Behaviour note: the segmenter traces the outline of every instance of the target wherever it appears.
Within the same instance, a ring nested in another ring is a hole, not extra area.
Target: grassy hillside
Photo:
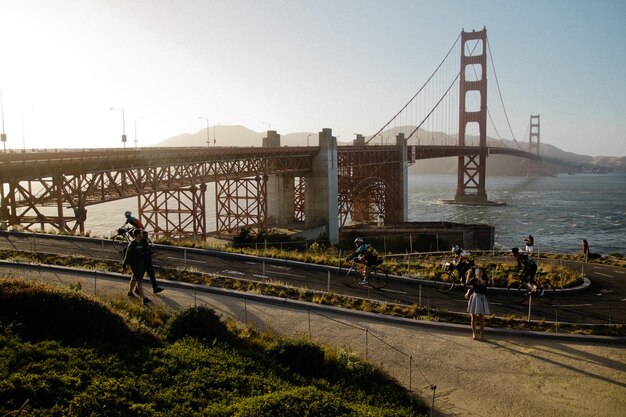
[[[278,338],[223,323],[211,309],[200,307],[192,308],[170,316],[164,311],[106,303],[85,295],[76,289],[62,289],[10,279],[0,279],[0,416],[234,416],[423,416],[428,410],[414,397],[369,364],[359,361],[350,353],[325,349],[308,341]]]

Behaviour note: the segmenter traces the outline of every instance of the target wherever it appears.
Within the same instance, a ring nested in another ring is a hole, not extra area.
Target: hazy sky
[[[571,152],[588,155],[626,156],[626,1],[620,0],[492,0],[375,0],[1,0],[0,5],[0,85],[4,106],[4,122],[8,148],[121,147],[122,111],[109,108],[123,108],[129,145],[134,147],[136,125],[139,145],[148,145],[182,133],[194,133],[206,127],[205,116],[212,125],[243,125],[258,132],[270,128],[283,134],[331,128],[342,140],[352,138],[354,132],[373,134],[419,89],[449,50],[461,31],[486,28],[500,86],[514,134],[523,136],[531,114],[541,114],[541,141]],[[496,91],[494,80],[488,69],[489,91]],[[499,130],[503,137],[510,138],[505,129]]]

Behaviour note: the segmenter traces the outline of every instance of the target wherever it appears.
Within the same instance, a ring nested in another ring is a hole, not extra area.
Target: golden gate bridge
[[[105,149],[38,151],[0,154],[0,226],[5,229],[12,226],[32,230],[49,226],[66,233],[84,233],[88,206],[131,197],[136,197],[140,220],[153,235],[179,239],[206,239],[209,233],[207,226],[207,183],[215,183],[216,234],[234,233],[242,227],[252,227],[258,232],[266,230],[268,226],[301,222],[305,228],[325,227],[331,242],[337,242],[340,229],[350,221],[369,221],[382,214],[388,223],[406,222],[408,218],[407,187],[407,168],[421,159],[452,157],[458,158],[458,180],[453,202],[460,204],[490,204],[485,189],[485,168],[488,155],[507,154],[538,161],[540,145],[540,121],[538,115],[530,115],[529,141],[524,150],[513,136],[516,147],[508,147],[495,131],[500,143],[487,142],[488,120],[495,126],[487,101],[487,35],[483,31],[462,32],[442,62],[415,95],[379,131],[368,137],[359,134],[351,146],[339,146],[330,128],[319,132],[319,147],[281,147],[280,134],[269,129],[261,147],[163,148]],[[452,70],[452,50],[460,46],[460,69]],[[383,143],[381,131],[395,132],[394,144]],[[436,139],[441,145],[423,144]]]

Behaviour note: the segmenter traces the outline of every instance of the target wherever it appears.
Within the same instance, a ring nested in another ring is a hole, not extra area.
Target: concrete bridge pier
[[[332,129],[326,128],[319,133],[319,141],[320,151],[313,160],[311,176],[307,177],[305,191],[305,229],[311,229],[324,226],[331,245],[339,243],[338,198],[337,140],[332,134]]]
[[[295,203],[295,176],[292,174],[280,174],[270,174],[267,179],[267,214],[268,212],[267,226],[272,227],[294,223]],[[267,133],[267,137],[263,138],[262,147],[281,147],[280,134],[270,129]]]

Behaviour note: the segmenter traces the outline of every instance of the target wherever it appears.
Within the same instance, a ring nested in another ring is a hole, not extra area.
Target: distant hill
[[[564,151],[549,144],[540,144],[540,154],[544,161],[542,174],[547,175],[558,173],[593,171],[626,171],[626,157],[599,156],[595,157],[580,155]],[[267,132],[257,132],[240,125],[220,125],[210,128],[210,146],[216,145],[222,146],[260,147]],[[491,155],[488,160],[486,172],[490,175],[527,175],[529,161],[523,158],[503,155]],[[455,174],[457,169],[457,158],[453,157],[418,161],[408,169],[410,173],[426,173]],[[203,129],[197,132],[181,134],[156,144],[156,146],[173,147],[207,146],[207,130]],[[420,129],[410,140],[410,144],[422,144],[427,145],[456,143],[456,135],[450,136],[441,132],[431,132]],[[281,146],[318,146],[318,132],[296,132],[298,133],[281,134]],[[403,126],[386,130],[372,139],[372,143],[394,143],[396,135],[403,132],[407,137],[416,127],[411,126]],[[488,144],[495,146],[505,146],[518,149],[518,144],[512,141],[488,138]],[[478,138],[470,136],[466,139],[468,144],[478,144]],[[350,145],[352,141],[343,142],[339,141],[339,145]],[[521,147],[528,146],[527,142],[519,145]]]

